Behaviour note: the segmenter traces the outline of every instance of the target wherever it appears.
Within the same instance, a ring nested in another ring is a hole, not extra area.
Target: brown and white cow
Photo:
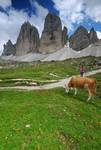
[[[71,88],[75,89],[75,96],[77,93],[77,88],[81,88],[81,89],[85,88],[89,91],[88,92],[89,95],[87,100],[89,101],[92,97],[96,95],[96,80],[86,77],[73,76],[75,77],[71,77],[68,83],[65,84],[65,88],[67,93],[69,92],[69,89],[73,89]]]

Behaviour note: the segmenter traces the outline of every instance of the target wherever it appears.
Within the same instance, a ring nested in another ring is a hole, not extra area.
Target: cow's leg
[[[77,88],[75,88],[75,95],[77,95]]]
[[[68,93],[69,93],[69,88],[65,88],[65,92]]]
[[[90,100],[92,96],[90,94],[87,100],[88,102]]]
[[[88,88],[89,97],[88,97],[87,101],[89,101],[91,99],[92,95],[90,89]]]
[[[65,86],[65,92],[68,93],[69,93],[69,87],[65,84],[64,88]]]

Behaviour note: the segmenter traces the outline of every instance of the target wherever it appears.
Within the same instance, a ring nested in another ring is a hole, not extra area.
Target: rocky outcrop
[[[96,31],[95,31],[93,27],[90,31],[89,36],[90,44],[98,42],[98,39]]]
[[[61,21],[59,17],[49,13],[46,17],[45,20],[44,27],[44,31],[43,29],[42,35],[40,41],[40,47],[39,51],[42,53],[50,53],[58,50],[62,48],[63,47],[62,42],[62,26]]]
[[[28,22],[25,22],[21,27],[21,29],[17,40],[16,47],[16,55],[20,56],[23,55],[24,55],[30,52],[38,52],[39,48],[39,34],[37,29]]]
[[[66,27],[64,27],[62,33],[62,42],[63,46],[67,44],[68,36],[67,37],[67,32],[68,32]]]
[[[39,34],[37,29],[28,22],[25,22],[21,27],[21,29],[15,45],[14,46],[10,40],[5,44],[4,45],[4,49],[2,55],[4,56],[11,55],[15,55],[20,56],[25,55],[31,52],[32,53],[40,53],[38,52],[45,54],[51,53],[59,50],[65,46],[66,44],[67,46],[68,35],[68,31],[66,27],[63,28],[63,31],[62,29],[62,25],[59,16],[54,15],[49,13],[46,17],[45,19],[44,28],[41,37],[41,39],[39,39]],[[69,43],[68,41],[70,48],[71,48],[77,51],[79,51],[87,47],[91,44],[93,44],[97,46],[99,46],[99,42],[100,44],[101,42],[98,38],[96,32],[93,27],[88,34],[88,32],[87,29],[82,26],[79,26],[72,36],[69,39]]]
[[[87,29],[82,26],[78,27],[78,28],[75,32],[70,38],[69,40],[69,44],[70,48],[71,48],[78,51],[83,49],[89,46],[90,42],[89,39],[89,35]]]
[[[4,43],[4,47],[2,55],[3,56],[15,55],[16,49],[15,48],[15,44],[14,46],[10,40],[8,40],[8,41],[5,45]]]

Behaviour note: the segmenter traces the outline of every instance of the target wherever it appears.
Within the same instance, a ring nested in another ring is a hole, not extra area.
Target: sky
[[[93,27],[94,27],[96,31],[99,38],[101,38],[101,0],[69,0],[71,1],[65,0],[0,0],[0,54],[2,53],[3,49],[3,44],[5,44],[9,39],[14,43],[16,43],[17,38],[22,24],[26,21],[28,21],[35,26],[36,26],[39,32],[40,35],[40,37],[44,26],[44,21],[46,16],[49,12],[54,14],[60,16],[62,23],[62,27],[66,26],[68,29],[68,34],[71,35],[76,30],[78,26],[82,25],[88,29],[88,31]]]

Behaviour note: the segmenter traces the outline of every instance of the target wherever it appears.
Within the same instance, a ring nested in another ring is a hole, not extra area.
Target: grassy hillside
[[[100,92],[101,86],[101,73],[93,77],[97,79],[98,86],[97,87],[97,95],[93,104],[92,102],[88,103],[86,102],[87,96],[87,92],[80,90],[77,96],[74,96],[73,91],[72,91],[67,95],[64,90],[65,89],[60,88],[52,90],[34,91],[29,92],[23,91],[16,91],[12,90],[4,91],[0,91],[0,150],[58,150],[100,150],[101,146],[101,96]]]
[[[86,69],[86,71],[91,71],[92,69],[96,69],[96,67],[92,68],[92,63],[97,59],[93,57],[87,57],[83,58],[75,59],[70,59],[65,61],[59,62],[47,62],[43,63],[39,62],[25,63],[21,63],[9,62],[6,64],[1,63],[0,65],[4,67],[1,69],[0,70],[0,79],[20,78],[28,78],[36,80],[47,80],[58,79],[66,77],[68,75],[72,75],[79,74],[79,69],[80,63],[83,63],[85,65]],[[57,75],[59,77],[54,77],[49,74],[52,73],[53,73]],[[99,59],[101,58],[96,58]]]
[[[93,102],[87,103],[86,100],[88,95],[87,91],[79,90],[77,96],[74,96],[74,92],[72,91],[68,94],[66,94],[63,88],[59,88],[52,90],[31,91],[5,90],[0,90],[0,150],[100,150],[101,148],[101,74],[97,74],[92,77],[97,79],[97,96],[95,97]],[[0,80],[4,80],[0,84],[0,86],[11,86],[15,83],[8,79],[15,78],[23,78],[32,79],[39,82],[43,83],[50,80],[55,79],[60,79],[65,77],[69,75],[79,74],[79,66],[82,61],[85,65],[87,71],[91,71],[93,69],[98,69],[95,67],[93,68],[92,64],[95,58],[93,57],[87,57],[87,58],[68,60],[62,62],[40,63],[36,62],[30,63],[21,63],[7,62],[0,62],[0,66],[4,66],[0,70]],[[50,73],[55,73],[58,77],[51,76]]]

